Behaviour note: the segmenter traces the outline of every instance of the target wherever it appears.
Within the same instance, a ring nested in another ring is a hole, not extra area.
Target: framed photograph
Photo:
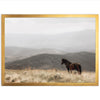
[[[98,43],[99,45],[98,26],[98,15],[96,14],[71,14],[73,15],[68,14],[62,15],[64,14],[52,14],[36,15],[32,14],[32,15],[27,14],[23,15],[17,14],[3,14],[2,17],[2,85],[5,86],[97,86],[98,84],[98,69],[99,57],[98,59],[99,50]]]

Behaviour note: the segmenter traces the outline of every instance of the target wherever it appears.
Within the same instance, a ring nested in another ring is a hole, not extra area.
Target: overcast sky
[[[8,34],[11,33],[15,34],[15,33],[19,34],[17,33],[22,34],[20,33],[29,34],[38,34],[36,33],[41,34],[39,33],[46,34],[61,34],[65,32],[72,32],[84,30],[90,29],[94,30],[93,29],[95,30],[95,18],[6,18],[6,28],[5,32]]]
[[[95,18],[6,18],[5,21],[5,36],[6,46],[14,46],[32,48],[47,48],[60,49],[67,50],[65,49],[71,50],[75,49],[76,52],[77,50],[74,48],[80,48],[78,51],[94,51],[95,49]],[[88,45],[88,49],[87,47]]]

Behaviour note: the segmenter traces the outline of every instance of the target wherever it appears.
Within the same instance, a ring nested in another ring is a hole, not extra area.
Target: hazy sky
[[[6,46],[16,46],[21,47],[36,48],[40,49],[41,48],[49,48],[66,50],[77,51],[94,51],[95,49],[95,18],[6,18],[5,21],[5,36]],[[80,49],[77,49],[78,48]]]
[[[84,30],[90,29],[94,30],[93,29],[95,30],[95,18],[6,18],[6,28],[5,32],[8,34],[11,33],[15,34],[15,33],[19,34],[17,33],[22,34],[20,33],[29,34],[38,34],[36,33],[41,34],[39,33],[46,34],[61,34],[65,32],[72,32]]]

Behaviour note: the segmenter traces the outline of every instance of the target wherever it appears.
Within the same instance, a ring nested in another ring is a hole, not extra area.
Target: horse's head
[[[66,59],[63,58],[61,64],[63,64],[68,65],[72,63],[70,62]]]
[[[65,59],[62,59],[61,65],[62,64],[66,63],[65,62]]]

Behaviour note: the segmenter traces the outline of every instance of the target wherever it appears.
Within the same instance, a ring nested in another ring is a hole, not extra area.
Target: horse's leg
[[[70,73],[72,73],[72,69],[70,67]]]
[[[76,64],[74,64],[74,70],[75,70],[74,74],[77,74],[78,73],[78,69]]]
[[[72,75],[72,71],[71,69],[71,73]]]
[[[76,65],[76,69],[78,73],[79,75],[80,73],[79,65]]]
[[[70,66],[70,71],[72,75],[72,70],[73,66]]]
[[[68,68],[68,72],[69,74],[69,70]]]
[[[72,73],[72,72],[69,68],[68,71],[69,74]]]
[[[82,72],[78,71],[79,74],[82,74],[80,73]]]
[[[66,67],[68,71],[69,74],[69,67],[66,66]]]
[[[78,73],[79,74],[81,74],[79,70]]]
[[[68,72],[71,73],[71,70],[70,67]]]
[[[77,73],[80,74],[81,74],[80,69],[77,69]]]
[[[79,64],[78,69],[78,73],[81,74],[81,66]]]

